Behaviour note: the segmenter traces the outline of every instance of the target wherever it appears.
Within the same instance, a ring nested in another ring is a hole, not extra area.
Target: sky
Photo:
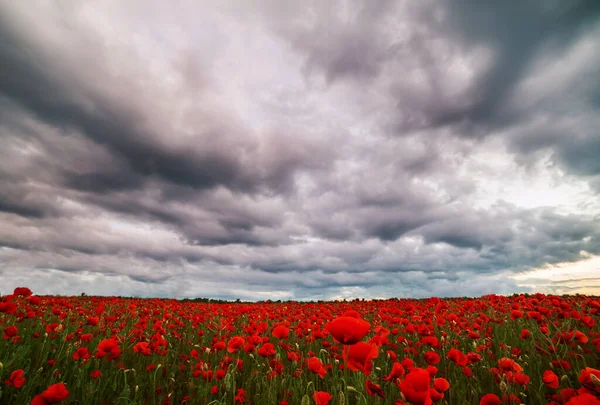
[[[600,294],[600,3],[596,0],[295,1],[267,0],[184,1],[114,0],[0,1],[0,295],[25,285],[38,294],[89,295],[260,300],[307,300],[357,298],[474,296],[528,292]]]

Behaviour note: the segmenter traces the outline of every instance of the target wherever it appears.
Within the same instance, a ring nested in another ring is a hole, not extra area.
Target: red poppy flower
[[[333,337],[336,342],[347,345],[353,345],[361,341],[369,331],[371,326],[369,323],[359,318],[345,316],[336,318],[325,324],[325,328]]]
[[[574,339],[580,343],[580,344],[584,344],[588,343],[589,339],[588,338],[585,334],[580,331],[576,330],[575,333]]]
[[[552,371],[550,370],[546,370],[543,374],[542,380],[547,387],[554,389],[558,388],[559,384],[559,379],[557,375]]]
[[[431,365],[434,365],[439,364],[440,360],[440,358],[438,354],[432,351],[428,351],[424,354],[424,358],[427,363]]]
[[[362,371],[365,376],[371,375],[373,364],[372,359],[377,358],[378,356],[378,347],[364,342],[358,342],[358,343],[348,347],[348,348],[345,352],[345,358],[348,368],[353,371]]]
[[[227,346],[227,351],[230,353],[234,353],[244,346],[245,342],[244,338],[240,336],[235,336],[228,341]]]
[[[405,371],[401,363],[395,362],[389,375],[383,378],[384,381],[391,381],[402,377],[405,373]]]
[[[482,356],[480,354],[473,352],[469,352],[467,355],[468,363],[470,364],[472,363],[476,363],[482,360]]]
[[[260,356],[265,357],[270,357],[275,356],[276,352],[276,350],[273,344],[271,343],[265,343],[257,351]]]
[[[402,360],[401,364],[406,370],[410,372],[411,370],[415,368],[414,361],[411,359],[407,357]]]
[[[80,336],[80,340],[84,342],[90,343],[93,337],[93,335],[89,333],[85,334],[83,334]]]
[[[80,360],[80,359],[84,360],[89,358],[90,357],[90,353],[89,353],[87,348],[85,347],[79,347],[76,351],[72,356],[73,360]]]
[[[515,372],[519,372],[523,371],[523,368],[517,363],[513,360],[508,358],[503,358],[499,360],[498,361],[498,368],[503,371],[506,372],[510,371]]]
[[[113,360],[119,358],[121,351],[118,345],[119,344],[118,340],[114,339],[105,339],[99,343],[97,347],[97,351],[95,355],[96,358],[103,358],[107,356],[108,360]]]
[[[573,388],[564,388],[559,391],[557,396],[558,398],[559,403],[564,404],[571,398],[578,395],[578,391]]]
[[[68,398],[69,392],[66,387],[63,383],[59,383],[50,386],[41,394],[35,396],[32,401],[30,405],[45,405],[57,403],[62,401]]]
[[[7,386],[13,386],[18,389],[19,388],[20,388],[25,384],[26,380],[23,376],[25,372],[21,369],[19,369],[12,372],[8,380],[4,381]]]
[[[28,302],[33,305],[39,305],[41,302],[41,298],[36,296],[32,296],[28,297]]]
[[[234,402],[237,403],[245,403],[245,390],[242,388],[241,388],[237,390],[236,395],[234,398]]]
[[[427,366],[426,370],[432,378],[437,374],[438,370],[438,368],[434,366],[430,365],[428,366]]]
[[[588,393],[585,393],[580,395],[572,397],[565,405],[600,405],[600,399],[596,398],[597,397],[593,395]]]
[[[29,288],[25,287],[17,287],[16,289],[15,287],[13,294],[15,297],[20,296],[22,296],[26,298],[31,296],[33,294],[31,290]]]
[[[387,336],[390,334],[390,330],[382,326],[376,326],[374,329],[375,334],[378,336],[386,337]]]
[[[424,345],[428,345],[435,348],[439,346],[439,340],[434,336],[425,336],[421,341]]]
[[[140,342],[136,344],[135,344],[133,348],[135,353],[140,353],[144,355],[145,356],[149,356],[153,353],[150,347],[148,342]]]
[[[596,323],[594,319],[591,316],[587,315],[585,316],[583,316],[580,321],[586,326],[589,328],[593,328],[594,327]]]
[[[430,397],[432,401],[433,402],[437,402],[444,398],[444,393],[442,393],[433,388],[431,388],[430,391]]]
[[[351,317],[360,319],[362,318],[359,312],[353,309],[348,309],[341,315],[344,317]]]
[[[400,389],[405,398],[414,405],[432,405],[432,400],[430,396],[430,384],[431,378],[428,372],[424,369],[419,368],[415,368],[411,371],[410,371],[402,381],[400,385]]]
[[[328,392],[320,391],[316,391],[313,396],[313,398],[316,403],[316,405],[326,405],[331,401],[332,397]]]
[[[17,336],[18,334],[18,328],[15,326],[9,326],[5,328],[3,332],[3,339],[9,339]]]
[[[553,367],[557,368],[561,368],[567,371],[571,369],[571,364],[564,360],[552,360],[551,363]]]
[[[452,361],[457,365],[459,366],[463,366],[467,365],[468,360],[464,353],[461,351],[457,349],[453,348],[451,348],[448,353],[447,358]]]
[[[600,386],[597,386],[592,379],[592,375],[599,379],[600,379],[600,370],[595,369],[593,368],[587,367],[581,371],[578,380],[583,387],[595,393],[600,394]]]
[[[324,367],[319,358],[315,357],[312,357],[307,360],[309,370],[313,373],[317,374],[322,378],[324,378],[326,374],[326,371]]]
[[[286,327],[282,325],[278,325],[280,326],[275,327],[272,332],[273,336],[279,339],[287,339],[289,336],[289,332],[290,332],[289,328]]]
[[[502,402],[498,396],[490,393],[483,396],[480,401],[480,405],[500,405],[503,403]]]
[[[440,392],[446,392],[450,387],[450,385],[448,381],[444,378],[435,378],[433,382],[433,385],[436,390]]]
[[[87,325],[93,326],[97,326],[99,322],[100,317],[95,317],[91,316],[87,318]]]
[[[381,398],[385,398],[385,394],[379,385],[375,384],[371,380],[367,380],[366,383],[366,389],[367,393],[371,396],[378,396]]]
[[[213,345],[213,349],[216,351],[220,351],[226,349],[227,346],[225,342],[223,341],[218,341]]]
[[[515,373],[513,377],[513,381],[517,384],[521,385],[525,385],[529,383],[530,381],[530,377],[524,373],[518,372],[519,373]]]

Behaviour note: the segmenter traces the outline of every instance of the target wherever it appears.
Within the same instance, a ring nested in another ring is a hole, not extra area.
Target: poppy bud
[[[508,388],[506,382],[504,381],[502,381],[499,385],[500,390],[504,393],[506,392]]]
[[[346,401],[345,399],[345,395],[343,391],[340,391],[338,397],[338,404],[341,405],[345,405]]]
[[[4,366],[3,365],[0,361],[0,370],[2,370]]]
[[[592,374],[590,374],[590,378],[592,382],[596,387],[600,387],[600,380],[596,375]]]

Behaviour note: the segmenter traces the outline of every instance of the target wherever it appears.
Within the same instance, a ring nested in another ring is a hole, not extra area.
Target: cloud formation
[[[600,7],[596,1],[528,1],[517,4],[468,0],[407,2],[365,1],[308,2],[289,6],[277,1],[166,4],[142,1],[90,3],[63,1],[59,7],[42,2],[18,3],[0,0],[0,265],[2,286],[27,285],[37,293],[89,294],[260,299],[309,299],[509,293],[536,289],[531,285],[521,285],[513,278],[526,271],[558,263],[573,263],[600,253],[600,53]]]

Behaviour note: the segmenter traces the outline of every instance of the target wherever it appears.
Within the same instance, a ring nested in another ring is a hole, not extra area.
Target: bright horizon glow
[[[600,295],[600,256],[591,256],[578,262],[571,263],[565,262],[526,272],[512,277],[517,281],[520,286],[532,287],[537,291],[549,294],[573,294]]]

